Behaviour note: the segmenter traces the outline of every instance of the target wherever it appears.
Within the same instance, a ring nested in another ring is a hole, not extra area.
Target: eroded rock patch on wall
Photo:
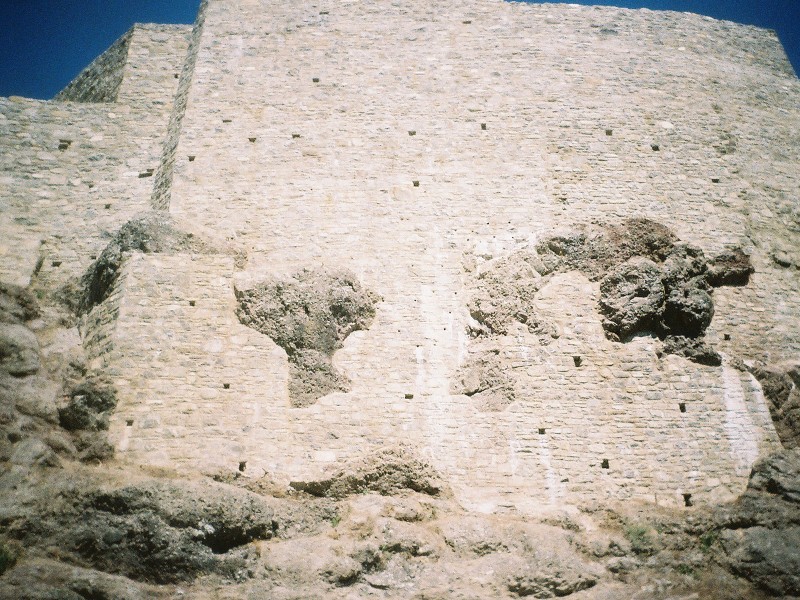
[[[239,304],[237,315],[242,323],[268,336],[286,351],[290,366],[289,396],[293,407],[304,407],[333,391],[349,391],[349,379],[333,367],[332,357],[349,335],[355,331],[367,329],[375,316],[377,297],[374,293],[362,287],[353,274],[347,271],[303,270],[287,280],[270,279],[248,290],[235,290]]]

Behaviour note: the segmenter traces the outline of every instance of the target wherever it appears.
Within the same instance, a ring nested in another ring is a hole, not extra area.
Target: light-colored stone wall
[[[248,267],[238,274],[217,259],[140,258],[124,300],[138,309],[121,312],[117,336],[128,358],[118,377],[124,399],[113,427],[127,460],[234,470],[243,459],[250,474],[266,473],[281,480],[313,478],[385,444],[407,442],[444,472],[466,506],[486,510],[534,510],[538,504],[563,500],[637,498],[680,505],[686,492],[696,501],[721,499],[741,491],[754,458],[779,445],[757,383],[729,366],[732,359],[796,354],[800,348],[798,276],[772,262],[773,245],[797,243],[798,83],[773,33],[687,14],[498,2],[304,3],[210,0],[205,7],[171,177],[164,179],[170,212],[201,232],[210,230],[250,251]],[[649,216],[710,253],[743,244],[758,271],[747,288],[720,288],[709,340],[727,356],[724,367],[703,367],[676,357],[656,358],[654,341],[643,337],[623,346],[605,340],[596,309],[597,285],[576,274],[559,275],[539,294],[541,313],[559,324],[561,337],[546,347],[524,332],[498,340],[497,355],[512,366],[522,393],[504,412],[487,413],[450,389],[456,372],[475,349],[466,332],[469,273],[464,270],[465,256],[499,257],[558,229],[594,221],[612,222],[632,216]],[[353,380],[352,392],[330,394],[307,409],[289,409],[286,386],[287,358],[268,340],[233,351],[241,334],[233,316],[233,286],[316,266],[346,267],[384,298],[371,329],[350,336],[333,362]],[[215,296],[188,308],[187,302],[202,289]]]
[[[59,283],[80,276],[108,242],[109,236],[134,215],[149,208],[155,172],[158,167],[178,79],[173,74],[179,72],[187,51],[189,28],[173,26],[136,26],[125,37],[125,42],[113,47],[127,49],[128,56],[123,83],[119,88],[119,102],[90,103],[66,101],[42,101],[17,98],[0,98],[0,224],[4,235],[0,242],[0,279],[27,285],[33,274]]]
[[[100,107],[2,100],[2,192],[8,191],[13,209],[0,214],[13,235],[0,249],[10,260],[0,277],[29,278],[34,266],[25,245],[45,240],[43,277],[59,263],[77,274],[103,245],[103,235],[152,202],[192,231],[249,251],[244,270],[227,256],[130,254],[114,295],[84,321],[85,342],[93,359],[114,377],[121,399],[110,430],[121,461],[234,472],[246,461],[246,474],[288,481],[322,477],[341,464],[389,444],[405,443],[443,472],[466,507],[483,511],[535,511],[541,504],[636,498],[671,504],[722,500],[742,491],[754,459],[779,446],[759,385],[733,366],[735,359],[779,360],[800,353],[800,281],[797,268],[772,258],[800,247],[799,178],[800,85],[773,33],[689,14],[500,2],[496,0],[289,3],[263,0],[207,0],[190,40],[170,37],[162,53],[159,30],[133,31],[127,69],[117,104]],[[536,294],[537,309],[561,334],[548,345],[521,328],[494,340],[492,350],[514,376],[518,398],[503,411],[491,412],[452,388],[460,368],[485,347],[467,336],[469,291],[475,276],[470,265],[505,256],[561,228],[647,216],[711,254],[738,244],[750,255],[757,271],[748,286],[715,290],[716,314],[706,337],[724,356],[723,367],[708,367],[656,353],[658,341],[642,336],[624,345],[606,340],[597,310],[598,286],[575,272],[556,275]],[[315,267],[347,268],[382,298],[371,328],[348,337],[333,363],[352,380],[351,392],[330,394],[308,408],[290,408],[284,350],[236,320],[234,287]],[[64,136],[81,151],[69,162],[46,145]],[[102,192],[86,192],[73,172],[89,173]],[[176,59],[184,42],[190,46],[178,80]],[[171,100],[158,106],[151,84]]]

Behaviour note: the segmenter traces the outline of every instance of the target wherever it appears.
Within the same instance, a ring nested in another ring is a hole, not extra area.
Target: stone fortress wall
[[[180,71],[185,57],[190,27],[166,25],[136,25],[51,102],[12,97],[0,99],[0,222],[5,238],[0,243],[0,279],[27,285],[34,273],[61,283],[81,273],[106,244],[109,236],[134,215],[149,208],[153,184],[153,174],[158,165]]]
[[[114,377],[121,399],[110,430],[123,460],[182,468],[266,474],[284,482],[321,478],[342,462],[403,442],[445,474],[463,505],[475,509],[532,511],[551,502],[637,498],[672,504],[720,500],[741,492],[755,457],[779,446],[759,384],[732,366],[735,360],[781,360],[800,351],[800,293],[794,249],[800,246],[797,178],[800,85],[773,33],[689,14],[492,1],[330,2],[204,1],[186,60],[187,30],[174,30],[167,45],[140,43],[181,78],[157,77],[155,88],[177,101],[161,104],[151,138],[136,123],[140,91],[150,84],[129,70],[120,84],[114,114],[130,115],[130,125],[103,155],[127,158],[93,196],[120,208],[108,222],[81,208],[86,224],[65,241],[42,229],[45,248],[74,249],[75,256],[44,261],[42,270],[61,261],[77,273],[102,246],[100,231],[111,231],[152,200],[188,229],[248,252],[246,266],[217,255],[131,255],[112,298],[89,315],[85,334],[96,357]],[[706,337],[724,356],[723,366],[711,367],[656,353],[658,341],[644,336],[622,345],[605,339],[597,309],[599,285],[574,272],[553,276],[537,294],[537,311],[558,327],[560,337],[547,344],[517,329],[493,342],[492,351],[517,381],[517,400],[501,411],[488,411],[454,389],[454,380],[480,346],[467,334],[469,290],[478,268],[553,233],[591,223],[614,223],[629,217],[648,217],[711,254],[736,245],[745,248],[757,271],[747,286],[716,289],[716,314]],[[319,267],[348,269],[382,298],[372,327],[348,337],[333,363],[353,381],[350,392],[329,394],[305,409],[289,406],[287,355],[268,338],[238,323],[234,291],[269,277]],[[32,103],[60,123],[75,109],[84,128],[92,105]],[[4,164],[4,183],[20,197],[45,192]],[[3,127],[20,127],[27,101],[5,101]],[[44,214],[19,202],[6,218]],[[99,62],[114,84],[117,59]],[[117,123],[104,105],[98,127]],[[19,258],[12,273],[31,271]],[[39,171],[45,158],[29,158]]]

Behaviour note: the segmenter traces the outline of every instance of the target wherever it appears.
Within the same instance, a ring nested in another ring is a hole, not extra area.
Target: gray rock
[[[11,457],[10,462],[15,465],[26,467],[35,466],[45,466],[54,467],[59,465],[60,461],[51,448],[40,439],[33,437],[28,437],[17,444]]]
[[[22,378],[14,377],[0,373],[0,401],[8,406],[13,407],[22,414],[41,419],[54,424],[58,422],[58,417],[56,405],[56,399],[61,387],[55,383],[39,375]]]
[[[32,294],[27,290],[16,285],[0,282],[0,323],[22,324],[39,316],[39,310],[36,302]]]
[[[405,490],[411,490],[433,496],[443,493],[444,484],[438,473],[429,465],[420,461],[402,448],[388,448],[378,451],[369,457],[346,466],[332,477],[326,480],[303,482],[290,482],[292,488],[317,496],[339,498],[371,491],[386,495],[396,494]]]
[[[666,296],[661,270],[653,261],[645,258],[635,257],[611,270],[600,283],[600,310],[604,318],[603,325],[609,338],[617,340],[625,340],[635,333],[655,330],[664,313],[664,307]]]
[[[25,376],[34,374],[40,369],[39,346],[38,341],[34,333],[24,325],[3,323],[0,326],[0,369],[14,376]]]
[[[743,530],[726,532],[723,543],[730,553],[729,558],[731,570],[775,596],[800,596],[800,527],[795,526],[776,530],[763,527],[753,527]]]
[[[0,598],[20,600],[84,600],[88,598],[99,599],[130,600],[144,600],[155,597],[155,590],[138,584],[126,578],[60,563],[50,560],[35,559],[20,563],[0,581]]]
[[[775,453],[757,462],[751,472],[748,489],[776,495],[782,499],[800,506],[800,449],[793,449]]]

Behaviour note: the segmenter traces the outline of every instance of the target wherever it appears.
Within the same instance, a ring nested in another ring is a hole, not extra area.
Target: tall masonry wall
[[[444,472],[464,505],[483,510],[527,510],[566,499],[640,498],[669,503],[726,498],[740,491],[756,456],[779,445],[759,386],[750,376],[730,367],[733,360],[787,357],[800,350],[800,293],[796,271],[774,263],[772,255],[798,246],[797,173],[800,87],[773,33],[687,14],[487,1],[332,3],[208,0],[195,32],[189,81],[172,162],[172,177],[163,181],[169,212],[201,232],[213,232],[250,255],[244,271],[204,257],[139,258],[133,265],[116,335],[126,358],[117,365],[122,402],[111,430],[129,460],[203,469],[247,465],[247,472],[286,480],[316,478],[385,444],[405,443]],[[517,399],[503,411],[487,412],[469,397],[453,393],[457,372],[478,350],[467,334],[470,264],[504,256],[557,230],[636,216],[658,221],[711,254],[738,244],[750,254],[757,272],[747,287],[719,288],[708,338],[726,357],[722,367],[704,367],[678,357],[659,358],[650,337],[619,345],[605,339],[597,310],[598,286],[575,272],[556,276],[537,295],[537,311],[560,328],[561,337],[547,345],[523,331],[497,339],[493,351],[517,381]],[[349,336],[333,363],[353,380],[351,392],[330,394],[306,409],[289,407],[287,356],[265,336],[259,345],[235,323],[232,287],[319,267],[347,268],[383,298],[370,330]]]
[[[134,215],[150,208],[150,197],[178,81],[174,76],[181,68],[187,53],[189,26],[137,25],[106,53],[114,54],[114,60],[98,60],[51,102],[18,98],[0,98],[0,227],[5,234],[0,241],[0,279],[27,285],[34,275],[61,284],[80,275],[107,244],[109,236]],[[113,64],[112,74],[96,66]]]
[[[800,312],[798,176],[800,85],[773,33],[689,14],[476,0],[374,2],[211,0],[204,2],[176,88],[169,128],[162,133],[153,203],[198,235],[209,235],[247,253],[247,264],[217,255],[131,255],[109,305],[89,317],[103,332],[85,336],[115,380],[121,399],[110,429],[120,460],[202,470],[236,469],[286,482],[324,477],[345,462],[389,444],[404,444],[443,472],[459,499],[470,509],[532,511],[551,502],[637,498],[673,504],[724,499],[741,492],[755,458],[779,445],[760,387],[750,375],[734,368],[737,359],[779,361],[800,352]],[[747,286],[716,289],[716,312],[706,339],[724,355],[722,367],[708,367],[657,352],[659,341],[645,336],[623,344],[606,340],[597,308],[599,284],[574,271],[550,277],[535,296],[536,312],[561,334],[547,344],[522,327],[486,342],[469,337],[468,298],[479,269],[557,231],[642,216],[661,223],[710,254],[738,245],[749,254],[756,272]],[[333,363],[352,380],[351,391],[332,393],[305,408],[292,408],[288,395],[289,368],[285,352],[267,337],[237,323],[234,289],[308,268],[347,268],[381,297],[372,326],[347,338]],[[494,412],[457,390],[458,373],[488,350],[515,381],[516,400]]]

